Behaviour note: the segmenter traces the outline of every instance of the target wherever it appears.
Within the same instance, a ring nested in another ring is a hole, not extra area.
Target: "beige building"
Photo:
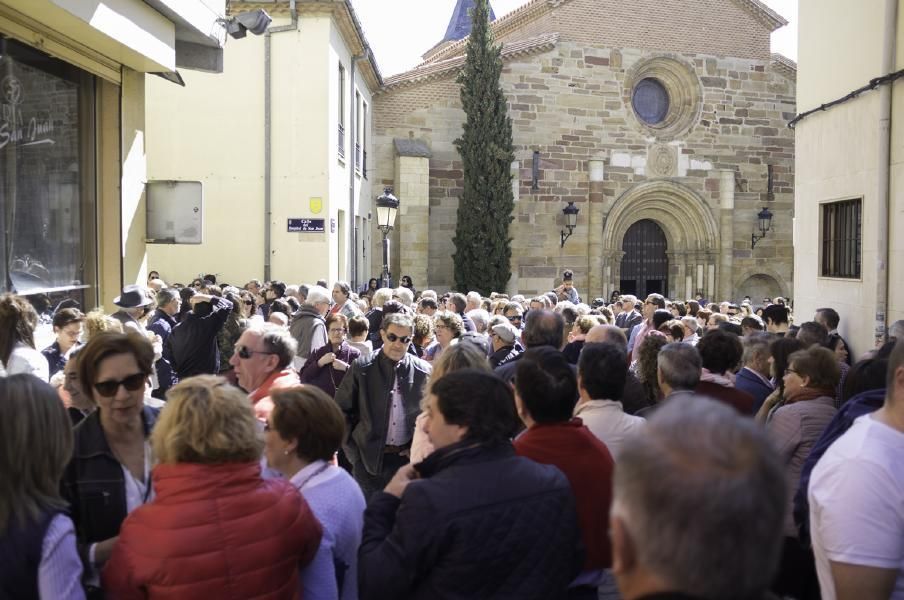
[[[178,69],[217,69],[221,63],[225,30],[218,18],[224,14],[224,0],[0,0],[0,173],[0,231],[3,238],[0,263],[4,288],[32,298],[41,306],[72,297],[88,310],[101,302],[109,305],[124,284],[145,280],[148,258],[144,242],[146,159],[145,73],[158,73],[173,79]]]
[[[658,292],[677,298],[735,299],[790,294],[792,282],[793,133],[785,126],[795,114],[796,64],[770,52],[770,33],[787,22],[757,0],[690,2],[678,0],[534,0],[493,22],[496,40],[503,45],[502,87],[509,100],[516,159],[512,166],[515,199],[510,290],[531,293],[551,290],[566,267],[575,270],[576,285],[587,300],[616,291],[642,293]],[[463,174],[454,143],[464,121],[456,78],[464,61],[469,0],[460,0],[447,34],[413,71],[388,78],[375,100],[376,178],[381,185],[394,185],[402,206],[394,237],[400,252],[393,260],[393,273],[412,275],[415,287],[445,289],[453,287],[452,243]],[[573,235],[562,244],[563,210],[570,201],[580,210]],[[774,216],[768,234],[752,248],[751,233],[758,233],[757,214],[766,206]]]
[[[845,97],[876,79],[904,69],[904,1],[882,0],[865,3],[848,0],[801,0],[800,9],[798,110],[802,115],[795,124],[796,144],[795,251],[795,311],[801,320],[810,320],[816,308],[833,306],[841,315],[840,333],[852,344],[855,357],[870,349],[888,324],[904,317],[904,239],[900,234],[904,229],[904,82],[887,81],[823,110],[810,111]]]
[[[224,73],[214,76],[203,73],[184,73],[185,88],[148,78],[150,136],[148,178],[152,181],[201,181],[203,190],[200,243],[151,243],[148,249],[149,263],[166,280],[186,283],[201,273],[217,273],[219,280],[242,284],[252,278],[283,280],[291,284],[323,279],[365,280],[369,273],[373,192],[371,188],[371,97],[383,82],[349,0],[285,0],[269,2],[228,2],[228,15],[264,8],[274,19],[267,34],[229,41],[225,48]],[[177,235],[163,242],[182,242]]]

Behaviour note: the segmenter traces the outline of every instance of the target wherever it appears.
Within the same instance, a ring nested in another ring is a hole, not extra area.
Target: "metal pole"
[[[391,284],[391,276],[389,268],[390,241],[388,237],[389,229],[382,229],[383,237],[383,244],[382,242],[383,258],[382,287],[388,288]]]

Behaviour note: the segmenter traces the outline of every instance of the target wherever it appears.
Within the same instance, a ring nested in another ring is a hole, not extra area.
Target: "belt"
[[[399,446],[386,445],[384,448],[384,454],[400,454],[406,451],[410,448],[410,445],[403,445]]]

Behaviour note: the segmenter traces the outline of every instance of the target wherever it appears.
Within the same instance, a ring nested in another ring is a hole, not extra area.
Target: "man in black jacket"
[[[362,600],[393,598],[481,598],[533,600],[566,598],[568,585],[580,571],[583,559],[574,497],[567,479],[558,469],[516,455],[510,440],[517,426],[513,395],[508,385],[490,373],[462,369],[446,375],[431,385],[425,428],[436,450],[421,464],[403,466],[385,488],[372,496],[365,514],[358,566],[359,593]]]
[[[360,358],[351,365],[335,395],[335,400],[345,414],[350,434],[343,450],[353,466],[353,476],[360,485],[366,497],[383,488],[401,466],[408,464],[416,417],[419,413],[423,387],[432,369],[429,364],[408,352],[413,336],[413,318],[406,313],[394,313],[384,316],[380,331],[383,346],[369,358]]]
[[[180,380],[197,374],[217,374],[219,370],[219,351],[217,341],[217,335],[225,323],[232,308],[232,303],[224,298],[203,294],[196,294],[191,297],[192,310],[181,323],[174,327],[168,341],[172,357],[172,364]]]

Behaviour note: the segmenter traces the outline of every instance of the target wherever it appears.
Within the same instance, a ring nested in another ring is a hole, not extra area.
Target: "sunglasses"
[[[254,304],[255,303],[251,300],[246,300],[245,299],[244,304],[248,306],[253,306]]]
[[[523,319],[523,317],[519,315],[517,316],[512,316],[506,318],[511,322],[521,322]]]
[[[97,393],[103,397],[114,397],[121,385],[125,387],[127,391],[136,391],[144,388],[147,379],[147,375],[143,373],[138,373],[128,376],[121,380],[111,380],[96,382],[93,386]]]
[[[386,336],[389,342],[394,343],[398,341],[403,344],[407,344],[411,342],[412,338],[411,336],[407,336],[401,337],[396,335],[392,333],[387,333]]]
[[[274,352],[262,351],[252,351],[247,348],[243,346],[237,351],[237,355],[242,359],[250,359],[253,354],[275,354]]]

